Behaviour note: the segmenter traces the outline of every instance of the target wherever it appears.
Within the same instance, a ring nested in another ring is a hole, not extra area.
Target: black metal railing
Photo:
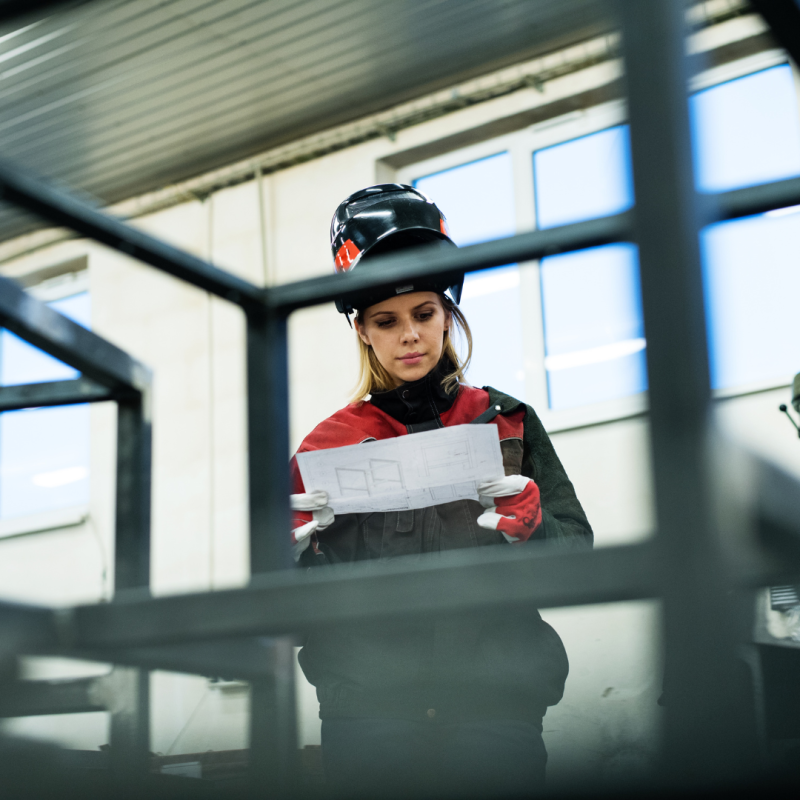
[[[676,0],[620,0],[636,205],[624,214],[432,254],[419,251],[385,257],[384,269],[262,288],[234,276],[107,215],[7,164],[0,166],[0,197],[242,307],[246,318],[251,582],[245,588],[158,598],[148,597],[150,489],[149,371],[121,351],[28,296],[8,280],[0,280],[0,324],[83,373],[78,381],[0,389],[0,410],[36,405],[112,400],[119,406],[115,580],[118,592],[113,602],[58,610],[0,603],[0,647],[6,654],[45,653],[97,659],[122,665],[118,673],[133,700],[114,713],[112,749],[120,752],[119,769],[141,768],[146,752],[146,669],[239,675],[252,681],[251,759],[255,784],[286,793],[292,785],[295,722],[291,634],[349,621],[503,606],[551,607],[662,597],[664,647],[669,683],[663,750],[673,780],[684,785],[732,778],[738,772],[739,708],[731,677],[737,633],[728,592],[794,579],[800,572],[800,523],[797,482],[771,465],[749,458],[750,494],[731,491],[712,426],[698,235],[701,225],[800,203],[800,178],[709,196],[696,195],[692,171],[682,4]],[[287,319],[295,310],[333,300],[345,280],[352,293],[425,275],[452,275],[623,240],[638,244],[647,342],[657,533],[651,541],[584,553],[533,548],[453,552],[426,559],[294,572],[289,547]],[[746,527],[744,550],[724,541],[729,517],[719,509],[737,509],[736,525]],[[61,707],[99,703],[84,684],[70,684]],[[55,688],[31,693],[31,707],[56,707]],[[0,694],[0,708],[20,708]]]

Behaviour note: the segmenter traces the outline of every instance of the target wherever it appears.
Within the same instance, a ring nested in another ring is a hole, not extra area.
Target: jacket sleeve
[[[524,428],[522,474],[533,479],[540,491],[543,519],[542,524],[532,539],[544,540],[578,549],[590,549],[593,544],[593,532],[580,502],[548,435],[533,408],[527,405]]]

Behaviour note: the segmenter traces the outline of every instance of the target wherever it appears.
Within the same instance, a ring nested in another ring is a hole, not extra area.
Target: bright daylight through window
[[[794,298],[800,293],[800,276],[794,255],[800,246],[800,207],[712,226],[704,231],[702,239],[712,386],[730,391],[785,383],[799,368],[792,327]],[[645,336],[643,328],[636,247],[620,244],[546,258],[540,262],[542,308],[526,312],[541,317],[549,407],[554,411],[599,403],[641,393],[647,389]],[[800,116],[791,68],[782,64],[693,94],[691,106],[698,188],[708,193],[800,175]],[[618,125],[536,150],[532,154],[535,205],[537,227],[548,228],[623,212],[634,204],[628,125]],[[516,265],[467,276],[463,306],[479,344],[469,376],[474,384],[502,385],[522,399],[526,396],[522,363],[532,355],[518,347],[523,312]],[[514,175],[510,152],[501,153],[419,178],[414,183],[437,202],[446,214],[455,241],[461,246],[515,233]]]
[[[474,332],[473,360],[467,376],[474,385],[499,387],[517,397],[525,397],[520,301],[519,296],[519,269],[515,264],[466,276],[461,306]],[[433,199],[446,215],[451,236],[458,246],[467,245],[512,235],[516,232],[512,165],[509,153],[503,153],[418,179],[414,185]],[[498,319],[503,319],[503,326],[496,325]]]
[[[83,505],[89,501],[89,405],[78,405],[7,412],[0,415],[0,518],[5,519]],[[0,335],[0,382],[4,386],[78,378],[76,371],[4,330]],[[90,297],[87,291],[49,303],[51,307],[86,327],[90,327]]]

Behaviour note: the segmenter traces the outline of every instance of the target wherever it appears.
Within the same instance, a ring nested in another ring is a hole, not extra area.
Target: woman
[[[546,754],[540,733],[546,707],[560,701],[569,666],[559,637],[534,609],[521,608],[499,612],[463,613],[390,624],[379,622],[312,634],[300,654],[300,663],[320,700],[323,758],[329,783],[343,795],[431,793],[503,796],[529,792],[543,783]],[[362,371],[355,401],[320,424],[303,442],[298,452],[357,444],[466,423],[494,424],[498,429],[506,477],[479,486],[480,502],[471,498],[415,510],[333,516],[323,492],[306,492],[294,458],[292,462],[295,555],[303,566],[380,559],[482,545],[522,546],[526,541],[548,541],[591,548],[592,531],[549,439],[533,409],[492,388],[476,389],[463,378],[471,349],[471,331],[458,306],[463,281],[421,280],[356,296],[347,293],[345,275],[338,310],[354,319]],[[338,273],[382,266],[376,255],[426,245],[452,246],[443,216],[434,204],[411,186],[384,184],[354,193],[338,207],[331,226],[332,249]],[[456,331],[463,333],[469,347],[463,362],[453,344]]]

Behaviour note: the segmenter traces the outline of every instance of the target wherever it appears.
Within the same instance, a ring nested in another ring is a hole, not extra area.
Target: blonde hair
[[[472,354],[472,334],[468,323],[463,313],[456,304],[444,295],[438,295],[444,309],[450,316],[451,325],[444,333],[442,356],[439,363],[449,363],[454,368],[442,378],[442,384],[448,395],[461,382],[466,382],[464,374],[470,362]],[[353,402],[364,401],[369,395],[394,388],[394,381],[378,360],[372,348],[357,335],[359,351],[359,377],[352,398]],[[465,340],[467,347],[467,357],[462,360],[454,343],[453,330],[457,333],[459,338]],[[362,313],[358,311],[356,318],[360,324],[364,324]]]

